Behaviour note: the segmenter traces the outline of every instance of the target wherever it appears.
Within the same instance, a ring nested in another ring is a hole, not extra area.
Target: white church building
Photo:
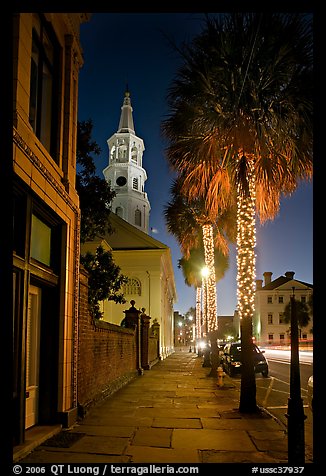
[[[102,239],[85,244],[83,248],[94,252],[96,247],[101,244],[104,249],[110,249],[115,262],[120,268],[122,274],[128,277],[128,281],[122,290],[127,303],[119,304],[107,300],[101,303],[101,310],[105,321],[119,325],[125,316],[124,310],[129,309],[131,300],[135,300],[135,307],[140,310],[145,307],[145,313],[151,317],[151,325],[155,318],[160,325],[160,358],[164,359],[174,351],[174,304],[177,298],[170,247],[155,239],[148,233],[149,225],[150,204],[145,189],[147,174],[143,166],[143,153],[145,149],[143,140],[135,134],[130,94],[126,90],[122,106],[118,130],[107,141],[109,150],[108,165],[103,171],[104,176],[111,188],[117,193],[111,204],[110,222],[114,230],[113,234],[108,234]]]
[[[111,189],[116,192],[116,196],[113,200],[111,206],[113,212],[120,217],[143,232],[148,233],[149,223],[150,204],[145,189],[145,183],[147,179],[147,174],[142,165],[143,157],[143,153],[145,149],[143,140],[136,135],[134,126],[130,94],[127,90],[121,108],[121,113],[118,131],[111,136],[107,141],[109,152],[109,164],[103,171],[104,176]]]

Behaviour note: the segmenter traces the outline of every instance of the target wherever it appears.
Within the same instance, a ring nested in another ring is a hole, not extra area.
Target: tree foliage
[[[81,212],[81,242],[91,241],[96,237],[102,236],[107,232],[112,232],[109,219],[110,208],[110,204],[115,195],[104,178],[99,177],[96,173],[96,167],[92,154],[99,155],[101,150],[96,142],[92,140],[93,123],[90,119],[87,121],[78,122],[77,133],[77,166],[76,189],[79,195]]]
[[[300,182],[312,178],[313,111],[312,90],[313,41],[311,16],[299,13],[241,13],[234,12],[207,19],[204,29],[190,44],[184,44],[179,51],[183,61],[169,90],[167,99],[170,112],[162,125],[163,133],[168,140],[167,157],[169,164],[177,174],[182,175],[181,194],[192,200],[203,199],[212,223],[228,207],[236,191],[239,205],[237,250],[238,268],[238,309],[246,309],[241,328],[242,354],[243,364],[241,377],[240,412],[257,411],[255,375],[251,348],[252,338],[253,293],[255,272],[244,272],[245,268],[254,270],[255,228],[248,222],[244,223],[243,217],[253,217],[257,214],[262,222],[276,217],[279,211],[281,197],[294,191]],[[243,233],[250,229],[250,236]]]
[[[101,245],[96,250],[96,254],[95,255],[89,252],[82,256],[81,257],[81,262],[89,274],[89,288],[88,299],[93,317],[98,318],[102,317],[99,302],[105,300],[105,299],[112,300],[116,303],[125,303],[126,301],[123,295],[120,291],[122,285],[126,283],[128,278],[121,274],[120,273],[120,269],[114,262],[111,252],[105,251]]]
[[[76,188],[80,198],[81,220],[81,243],[91,241],[98,237],[102,237],[107,233],[112,233],[109,217],[110,213],[110,203],[115,195],[104,178],[99,177],[96,173],[96,167],[92,154],[99,155],[100,149],[97,143],[91,139],[93,126],[92,120],[78,122],[77,135],[77,159],[78,171],[76,181]],[[94,254],[87,252],[79,258],[81,263],[88,272],[89,282],[88,300],[91,313],[94,318],[102,318],[99,302],[106,299],[111,300],[117,303],[122,303],[126,302],[120,290],[122,285],[127,281],[127,277],[120,273],[120,269],[114,262],[111,251],[106,251],[100,245]]]
[[[295,307],[298,326],[300,328],[306,327],[309,324],[310,320],[310,312],[309,305],[306,303],[296,300],[295,301]],[[284,310],[283,319],[285,323],[290,323],[291,321],[291,301],[285,306]]]

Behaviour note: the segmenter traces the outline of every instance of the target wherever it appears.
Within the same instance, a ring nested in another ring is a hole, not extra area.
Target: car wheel
[[[262,376],[266,378],[267,376],[268,378],[268,370],[266,370],[262,372]]]

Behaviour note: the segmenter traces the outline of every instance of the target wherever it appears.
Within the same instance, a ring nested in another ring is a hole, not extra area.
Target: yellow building
[[[109,219],[115,232],[105,235],[105,240],[100,240],[82,245],[82,252],[88,250],[94,253],[97,246],[101,244],[104,249],[111,249],[112,255],[116,265],[120,267],[122,274],[128,277],[128,281],[122,290],[127,301],[125,304],[118,304],[107,300],[101,303],[101,310],[105,321],[120,325],[125,316],[124,311],[130,307],[130,301],[134,300],[136,309],[145,308],[145,313],[151,317],[151,325],[155,318],[160,325],[160,358],[164,359],[174,351],[173,307],[177,297],[170,248],[129,223],[112,212]]]
[[[79,200],[75,189],[78,74],[83,62],[79,38],[80,24],[89,19],[89,13],[19,13],[14,15],[13,44],[13,159],[14,181],[13,287],[14,297],[13,321],[14,337],[14,366],[13,383],[14,409],[13,416],[14,444],[18,445],[24,443],[26,430],[36,426],[61,424],[69,427],[77,415],[76,380],[79,258],[79,227],[80,219]]]

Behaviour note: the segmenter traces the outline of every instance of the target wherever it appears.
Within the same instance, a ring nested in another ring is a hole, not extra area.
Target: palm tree
[[[211,343],[212,357],[212,365],[211,376],[217,376],[218,358],[218,352],[216,334],[218,324],[217,319],[216,276],[214,258],[216,249],[220,250],[225,256],[229,253],[228,240],[234,239],[234,227],[235,221],[234,208],[230,207],[220,214],[218,223],[207,213],[204,200],[199,198],[190,200],[185,197],[180,191],[182,187],[183,177],[179,176],[173,183],[171,189],[172,199],[165,208],[165,216],[169,232],[175,235],[186,258],[189,258],[190,250],[196,248],[203,247],[204,252],[205,264],[208,269],[208,275],[205,281],[205,297],[207,304],[205,313],[207,328],[207,335]]]
[[[238,311],[240,316],[243,366],[239,409],[243,412],[257,412],[255,377],[251,348],[252,344],[252,318],[254,310],[255,260],[255,219],[257,213],[261,221],[274,218],[278,214],[281,195],[292,193],[301,181],[312,177],[312,31],[311,18],[304,14],[258,13],[234,13],[206,19],[204,31],[196,37],[190,45],[185,45],[179,50],[184,61],[168,93],[168,100],[171,111],[169,116],[163,123],[163,131],[169,141],[166,158],[174,169],[185,176],[182,191],[190,197],[205,196],[206,208],[214,213],[228,202],[230,190],[236,191],[238,208],[237,258],[238,272]]]
[[[303,302],[296,300],[295,299],[296,320],[297,318],[298,327],[301,328],[307,327],[311,319],[310,316],[310,312],[308,303]],[[291,321],[291,302],[290,302],[285,306],[283,316],[283,322],[286,323],[290,323]]]
[[[199,339],[201,336],[201,296],[205,297],[206,291],[205,280],[202,273],[205,263],[203,244],[198,248],[191,249],[187,258],[184,256],[178,261],[178,267],[182,269],[183,274],[186,284],[190,286],[194,286],[196,290],[196,327],[197,333],[196,337]],[[229,266],[229,256],[224,254],[218,249],[214,249],[214,255],[215,277],[217,283],[221,279],[222,279]],[[203,302],[203,322],[206,322],[205,308],[206,308],[205,302]],[[203,288],[203,293],[201,292]]]

